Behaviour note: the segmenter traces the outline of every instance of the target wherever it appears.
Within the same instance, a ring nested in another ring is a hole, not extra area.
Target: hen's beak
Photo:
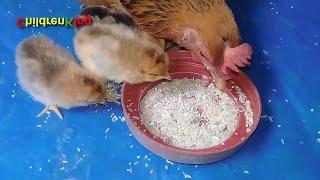
[[[200,37],[197,31],[193,29],[186,29],[184,33],[183,40],[185,47],[194,52],[196,56],[200,59],[203,64],[210,72],[213,78],[217,80],[216,83],[219,89],[223,89],[225,83],[223,79],[222,79],[213,63],[215,59],[213,59],[209,51],[204,42]]]
[[[197,47],[199,53],[198,54],[199,59],[201,60],[203,64],[211,74],[212,76],[215,80],[215,84],[218,89],[222,90],[225,88],[226,82],[224,78],[223,78],[219,72],[218,68],[214,66],[214,63],[212,58],[208,50],[202,45],[204,44],[197,44],[198,49]]]
[[[210,52],[203,41],[200,37],[197,31],[193,29],[186,29],[184,33],[183,40],[184,46],[193,52],[202,62],[208,69],[212,68],[212,58],[210,54]]]

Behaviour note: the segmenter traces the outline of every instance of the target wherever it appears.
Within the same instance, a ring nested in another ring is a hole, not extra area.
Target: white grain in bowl
[[[230,97],[225,93],[216,88],[212,83],[208,86],[203,86],[202,80],[194,80],[184,78],[186,79],[177,79],[170,82],[164,82],[151,89],[144,97],[140,105],[142,121],[151,133],[162,139],[167,143],[174,146],[189,149],[202,149],[211,147],[222,143],[230,137],[234,132],[237,126],[239,120],[238,113],[239,112],[235,100]]]

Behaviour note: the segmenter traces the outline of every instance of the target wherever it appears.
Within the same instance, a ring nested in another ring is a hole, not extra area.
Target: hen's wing
[[[137,26],[141,29],[150,33],[154,36],[175,41],[178,42],[181,37],[182,28],[190,27],[197,28],[205,28],[212,29],[208,25],[210,24],[216,28],[220,23],[223,31],[224,26],[221,21],[221,19],[233,17],[224,0],[84,0],[84,4],[87,6],[100,6],[111,7],[111,5],[115,5],[122,9],[124,9],[132,18]],[[228,33],[222,32],[221,35],[227,39],[238,39],[233,37],[232,33]],[[222,17],[226,15],[228,17]]]
[[[159,0],[119,0],[121,3],[127,10],[137,25],[140,28],[158,37],[173,40],[179,43],[179,39],[181,38],[181,34],[184,28],[189,27],[199,29],[203,29],[212,30],[212,28],[216,29],[220,29],[219,32],[223,39],[230,40],[232,44],[237,44],[238,38],[237,27],[234,21],[232,13],[228,7],[224,0]]]
[[[96,7],[103,6],[120,12],[123,13],[129,14],[124,6],[122,6],[121,2],[118,0],[78,0],[80,4],[82,4],[86,6],[87,7]]]
[[[174,34],[173,27],[169,25],[172,21],[172,16],[178,14],[177,3],[178,2],[170,0],[166,1],[146,0],[120,0],[120,1],[130,14],[134,20],[138,27],[146,31],[147,31],[153,35],[161,38],[170,39],[174,38]]]

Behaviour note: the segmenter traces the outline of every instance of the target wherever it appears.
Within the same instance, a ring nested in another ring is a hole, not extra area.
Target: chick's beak
[[[106,105],[107,102],[105,98],[99,102],[97,103],[101,105]]]
[[[118,101],[117,97],[117,93],[114,91],[107,91],[105,94],[105,103],[106,105],[107,101],[113,102],[118,104],[122,104]]]
[[[166,75],[162,76],[159,77],[162,79],[163,79],[171,81],[172,79],[171,75],[168,73]]]

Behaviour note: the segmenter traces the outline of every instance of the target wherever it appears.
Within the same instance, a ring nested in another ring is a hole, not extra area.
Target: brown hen
[[[222,82],[221,78],[227,79],[231,77],[232,72],[238,72],[239,68],[248,65],[251,58],[252,50],[250,44],[244,44],[240,45],[240,37],[237,25],[234,19],[232,12],[224,0],[168,0],[164,1],[154,0],[83,0],[84,6],[116,6],[130,14],[131,17],[139,28],[148,32],[157,37],[174,41],[190,50],[199,57],[218,82]]]

